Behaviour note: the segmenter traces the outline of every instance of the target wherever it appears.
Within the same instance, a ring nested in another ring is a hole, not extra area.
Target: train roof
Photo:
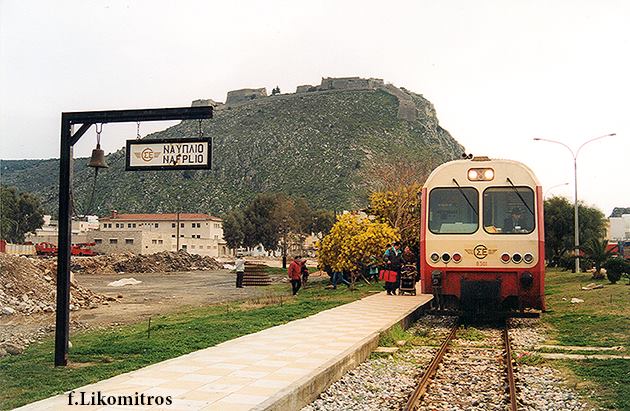
[[[495,184],[505,178],[506,170],[510,170],[509,176],[515,185],[524,184],[523,179],[530,179],[526,183],[540,187],[540,183],[533,171],[526,165],[518,161],[506,159],[494,159],[484,156],[477,156],[470,159],[460,159],[447,162],[440,165],[433,170],[426,180],[425,185],[437,185],[447,183],[451,185],[453,176],[460,175],[466,176],[469,168],[493,168],[496,174]],[[443,182],[437,180],[443,180],[439,176],[444,176]]]

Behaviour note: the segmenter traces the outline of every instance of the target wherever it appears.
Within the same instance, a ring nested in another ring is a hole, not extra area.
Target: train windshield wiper
[[[514,191],[517,195],[523,204],[531,214],[532,216],[536,216],[535,215],[533,211],[529,206],[518,190],[509,177],[508,176],[507,180],[511,186]]]
[[[452,180],[456,185],[459,191],[466,201],[477,217],[479,217],[478,211],[477,210],[473,205],[469,199],[466,195],[461,187],[457,181],[453,178]]]

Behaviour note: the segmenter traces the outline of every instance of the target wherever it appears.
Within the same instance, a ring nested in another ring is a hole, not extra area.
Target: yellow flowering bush
[[[334,271],[357,270],[361,264],[365,265],[369,264],[371,256],[380,257],[388,244],[400,240],[397,231],[388,224],[378,221],[373,221],[366,217],[353,214],[344,214],[338,218],[328,235],[323,238],[319,244],[318,257],[321,266],[330,266]]]

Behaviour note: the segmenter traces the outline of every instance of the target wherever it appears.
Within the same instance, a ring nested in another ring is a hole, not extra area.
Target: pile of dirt
[[[147,255],[138,255],[129,253],[106,255],[92,257],[72,258],[71,270],[75,273],[80,274],[100,274],[133,273],[170,272],[183,271],[210,270],[216,270],[222,268],[222,265],[213,258],[194,254],[190,254],[184,251],[174,252],[164,252]]]
[[[0,254],[0,315],[24,314],[28,315],[40,312],[53,312],[56,304],[56,273],[49,261],[21,257],[5,254]],[[86,288],[78,285],[75,281],[71,281],[71,293],[70,310],[76,310],[82,308],[94,307],[107,300],[106,296],[97,294]]]

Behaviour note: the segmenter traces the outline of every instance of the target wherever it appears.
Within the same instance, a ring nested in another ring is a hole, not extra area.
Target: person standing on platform
[[[290,280],[292,287],[292,295],[296,295],[301,286],[301,257],[296,255],[288,268],[288,276]]]
[[[393,271],[396,273],[394,281],[393,289],[389,290],[392,294],[396,294],[396,290],[399,288],[400,282],[400,274],[402,266],[402,254],[400,250],[400,242],[395,242],[388,255],[386,261],[387,262],[386,267],[387,270]]]
[[[237,257],[235,261],[236,281],[236,288],[243,288],[243,282],[245,265],[245,261],[242,255],[243,254],[237,254]]]
[[[301,261],[301,272],[302,288],[306,288],[306,286],[308,279],[309,275],[309,271],[306,265],[308,259],[304,258]]]

